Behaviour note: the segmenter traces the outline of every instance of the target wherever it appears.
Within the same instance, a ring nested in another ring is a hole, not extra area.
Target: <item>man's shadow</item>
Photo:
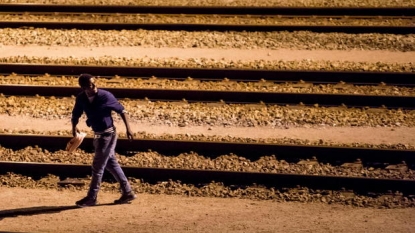
[[[69,206],[45,206],[31,207],[14,209],[6,210],[0,210],[0,221],[4,218],[11,217],[15,217],[29,215],[48,214],[52,213],[56,213],[67,210],[83,208],[75,205],[71,205]],[[116,205],[113,203],[108,203],[106,204],[98,204],[92,207],[94,207],[109,205]],[[86,208],[92,208],[88,207]]]

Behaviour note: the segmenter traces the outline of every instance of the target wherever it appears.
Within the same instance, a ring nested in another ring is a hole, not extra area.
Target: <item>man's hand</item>
[[[72,130],[72,134],[74,138],[77,134],[78,133],[80,133],[80,131],[77,127],[73,127]]]
[[[133,136],[133,135],[130,128],[128,118],[126,114],[126,111],[123,111],[120,115],[126,127],[126,132],[127,138],[128,138],[130,142],[134,139]]]
[[[128,138],[130,142],[134,139],[133,136],[132,132],[129,130],[127,130],[126,135],[127,133],[127,138]]]

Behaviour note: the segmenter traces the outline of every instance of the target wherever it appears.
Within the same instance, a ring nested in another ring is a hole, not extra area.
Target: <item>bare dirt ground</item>
[[[197,58],[209,58],[216,59],[253,61],[262,59],[267,60],[287,60],[287,61],[308,59],[313,60],[332,60],[343,61],[366,62],[403,63],[411,62],[415,62],[415,52],[405,52],[376,50],[372,51],[356,50],[341,51],[339,50],[300,50],[278,49],[218,49],[188,48],[184,49],[178,48],[157,48],[135,47],[66,47],[26,45],[28,46],[0,46],[0,57],[25,56],[43,57],[45,56],[53,58],[67,57],[71,56],[75,58],[90,57],[100,57],[104,56],[138,58],[163,58],[178,57],[182,59]]]
[[[415,128],[405,127],[334,127],[327,126],[305,127],[272,128],[268,127],[218,127],[210,126],[208,127],[198,126],[175,127],[163,125],[155,125],[131,121],[130,126],[133,132],[145,132],[149,134],[159,135],[166,134],[183,134],[198,135],[202,134],[206,136],[219,135],[246,138],[291,138],[314,141],[321,140],[339,143],[352,143],[356,142],[372,144],[406,144],[415,145]],[[61,119],[50,121],[22,116],[11,116],[4,114],[0,114],[1,129],[2,128],[18,131],[29,129],[37,131],[48,131],[71,130],[71,124],[69,119]],[[80,121],[78,128],[82,131],[92,135],[91,129],[87,127],[84,121]],[[118,132],[125,133],[125,125],[120,121],[116,121],[115,124]]]
[[[101,205],[90,208],[74,208],[74,202],[84,196],[83,192],[26,189],[0,187],[0,231],[27,232],[413,232],[415,225],[415,209],[386,209],[356,208],[348,206],[336,205],[289,203],[235,199],[205,198],[143,194],[139,194],[137,200],[128,205],[105,205],[118,198],[118,194],[101,192],[99,198]],[[133,57],[181,57],[185,59],[192,57],[223,58],[237,60],[276,59],[293,60],[300,59],[397,62],[414,62],[415,54],[383,51],[299,51],[293,50],[251,51],[196,50],[170,49],[116,48],[17,47],[1,46],[0,56],[15,56],[19,55],[38,56],[70,56],[77,57],[94,56],[98,57],[103,55]],[[132,122],[133,131],[143,131],[156,134],[167,133],[174,134],[178,133],[203,134],[207,135],[224,134],[241,137],[283,137],[315,140],[322,139],[334,142],[344,143],[357,142],[377,144],[384,143],[392,143],[415,144],[414,129],[401,127],[393,128],[365,128],[329,127],[274,129],[259,128],[181,127],[164,127]],[[46,120],[0,115],[0,127],[10,129],[61,130],[70,130],[69,120]]]
[[[238,199],[204,198],[147,194],[140,194],[138,199],[131,204],[121,205],[109,205],[119,195],[107,193],[101,193],[100,198],[102,205],[86,208],[77,208],[73,207],[73,201],[83,197],[84,192],[32,190],[17,188],[0,188],[0,197],[2,201],[0,205],[0,230],[4,231],[35,232],[74,232],[78,233],[95,232],[228,232],[346,232],[366,233],[371,232],[387,233],[392,232],[412,232],[415,225],[414,209],[400,209],[394,210],[362,208],[354,208],[346,206],[333,205],[290,203],[281,203],[269,201],[258,201]],[[7,212],[15,212],[17,216],[7,216]]]

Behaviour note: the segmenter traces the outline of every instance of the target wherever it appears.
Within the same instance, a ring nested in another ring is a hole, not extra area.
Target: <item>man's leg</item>
[[[92,206],[96,205],[96,201],[98,192],[100,188],[100,184],[101,184],[104,171],[107,164],[108,158],[108,148],[112,141],[113,135],[103,136],[95,137],[94,140],[95,153],[92,165],[92,177],[89,190],[86,197],[76,202],[76,205],[83,207]]]
[[[111,146],[110,150],[111,149],[108,160],[106,168],[114,177],[118,182],[122,191],[122,195],[121,198],[115,201],[116,204],[120,204],[127,203],[135,199],[137,197],[136,196],[132,190],[128,180],[119,164],[115,155],[115,149],[117,136],[115,134],[115,143]]]
[[[95,155],[93,160],[92,167],[92,177],[87,197],[91,197],[96,198],[101,185],[102,179],[109,157],[112,145],[116,139],[115,135],[112,134],[108,135],[101,135],[98,137],[94,138]]]

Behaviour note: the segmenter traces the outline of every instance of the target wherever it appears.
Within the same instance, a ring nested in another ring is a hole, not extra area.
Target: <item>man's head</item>
[[[78,82],[81,88],[84,90],[88,97],[94,96],[97,92],[97,88],[95,82],[95,77],[89,74],[81,74],[78,79]]]

